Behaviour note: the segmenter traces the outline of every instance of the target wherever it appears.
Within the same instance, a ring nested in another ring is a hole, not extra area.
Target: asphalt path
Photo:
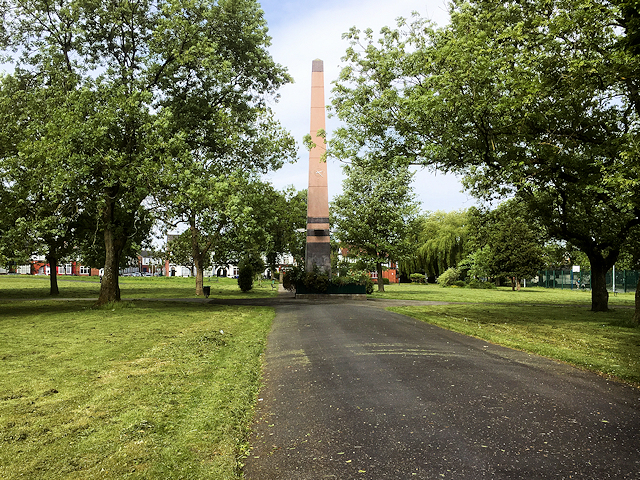
[[[265,382],[260,395],[252,437],[252,451],[245,461],[244,476],[249,480],[360,479],[640,479],[640,391],[554,361],[501,347],[382,310],[383,302],[319,302],[282,299],[274,304],[277,312],[265,354]]]

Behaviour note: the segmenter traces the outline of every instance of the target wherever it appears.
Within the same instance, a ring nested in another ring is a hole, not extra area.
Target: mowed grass
[[[248,432],[259,387],[261,371],[261,356],[274,313],[272,308],[220,306],[173,302],[127,302],[106,308],[92,309],[90,301],[0,301],[0,479],[110,479],[133,478],[156,479],[241,479],[242,460],[247,452]]]
[[[196,298],[195,291],[195,278],[169,277],[119,277],[119,283],[122,299],[161,298]],[[49,298],[50,286],[49,276],[13,275],[0,275],[0,299],[44,299]],[[256,298],[273,296],[277,294],[277,289],[271,289],[271,281],[254,282],[254,288],[245,294],[241,292],[235,279],[211,277],[205,277],[204,284],[211,286],[211,298]],[[59,298],[98,298],[100,291],[100,284],[99,277],[70,276],[58,276]]]
[[[435,284],[393,284],[385,286],[385,293],[377,293],[377,286],[374,286],[374,292],[370,297],[396,299],[456,302],[483,303],[492,303],[542,305],[556,304],[561,305],[591,305],[591,291],[587,290],[555,289],[550,289],[542,287],[531,287],[523,288],[519,291],[512,291],[511,287],[500,287],[493,289],[477,289],[450,287],[444,288]],[[635,301],[634,293],[620,293],[610,293],[609,300],[610,307],[621,306],[633,306]]]
[[[610,312],[590,312],[590,292],[533,288],[514,292],[509,289],[475,290],[460,288],[443,288],[438,286],[394,285],[387,293],[373,295],[378,298],[395,298],[455,302],[465,303],[443,305],[395,307],[391,310],[455,331],[497,344],[563,361],[584,369],[615,378],[640,387],[640,328],[632,322],[634,298],[634,293],[610,295]]]

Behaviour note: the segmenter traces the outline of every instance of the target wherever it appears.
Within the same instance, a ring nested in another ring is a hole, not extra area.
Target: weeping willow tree
[[[456,267],[464,257],[467,234],[467,210],[449,212],[439,211],[425,214],[421,221],[421,226],[416,240],[417,246],[415,255],[403,262],[401,272],[406,275],[417,272],[424,272],[427,277],[436,277],[451,267]]]

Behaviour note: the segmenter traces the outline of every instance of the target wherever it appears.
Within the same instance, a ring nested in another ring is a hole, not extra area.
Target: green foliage
[[[326,292],[331,280],[328,275],[321,271],[317,265],[314,265],[314,269],[308,272],[303,269],[303,268],[296,266],[285,269],[283,287],[288,290],[295,290],[297,285],[303,285],[310,290],[321,293]]]
[[[544,232],[530,216],[522,204],[516,200],[511,200],[503,203],[493,210],[483,211],[473,207],[469,212],[469,246],[474,250],[467,259],[468,275],[477,278],[490,278],[515,277],[519,279],[533,278],[543,266],[544,260],[542,245],[544,241]]]
[[[291,267],[283,269],[283,288],[289,291],[294,291],[296,286],[297,282],[301,280],[301,275],[303,271],[300,267],[296,266]]]
[[[297,285],[304,285],[308,290],[320,293],[327,291],[329,285],[343,286],[348,285],[365,285],[368,294],[372,293],[374,284],[367,271],[352,272],[347,275],[330,277],[323,272],[322,273],[316,265],[311,272],[307,272],[303,269],[297,266],[293,266],[285,269],[284,276],[283,287],[290,291],[295,290]]]
[[[341,158],[382,145],[398,159],[464,174],[466,187],[480,198],[501,198],[516,195],[541,222],[551,238],[568,242],[588,255],[596,283],[592,292],[592,309],[607,310],[608,300],[604,279],[626,242],[640,233],[640,152],[638,148],[640,56],[637,45],[637,10],[628,2],[592,1],[587,9],[583,0],[535,0],[531,2],[486,0],[451,3],[451,23],[439,29],[425,18],[399,19],[397,28],[384,28],[379,39],[369,30],[362,32],[354,28],[345,36],[352,42],[345,55],[346,63],[335,86],[333,105],[344,126],[337,131],[335,149]]]
[[[426,277],[424,274],[416,273],[412,273],[411,275],[410,273],[410,278],[413,283],[426,283]]]
[[[245,256],[240,262],[238,266],[238,284],[242,292],[247,292],[253,288],[253,283],[255,271],[252,264],[251,260]]]
[[[482,281],[475,278],[472,278],[468,283],[468,287],[474,289],[489,289],[496,288],[495,284],[490,282]]]
[[[365,279],[366,293],[369,294],[369,295],[373,293],[374,289],[374,284],[370,277],[368,275],[366,281]]]
[[[382,264],[391,261],[397,261],[409,255],[413,247],[412,238],[417,210],[412,190],[410,186],[412,175],[407,166],[386,162],[381,152],[381,158],[374,158],[373,154],[365,157],[353,159],[352,164],[342,167],[346,177],[343,182],[343,193],[335,198],[331,210],[336,239],[349,251],[348,256],[375,266],[380,277],[382,272]],[[379,289],[384,290],[383,284],[379,284]]]
[[[310,134],[306,134],[303,138],[303,145],[309,150],[311,150],[316,147],[316,145],[312,138]]]
[[[327,291],[328,287],[331,284],[329,275],[320,271],[318,267],[315,264],[312,271],[306,271],[302,279],[302,283],[310,290],[316,292],[322,293]]]
[[[458,281],[460,273],[456,268],[451,267],[437,277],[436,281],[440,286],[444,287],[448,287],[454,285]]]
[[[306,241],[307,199],[307,190],[296,191],[292,186],[281,192],[277,191],[272,188],[264,188],[260,205],[256,213],[265,228],[266,234],[264,238],[256,247],[265,252],[268,266],[275,272],[283,255],[290,254],[298,264],[303,264]],[[296,230],[304,230],[302,233]]]
[[[415,255],[403,261],[401,265],[403,273],[408,274],[412,273],[416,270],[423,271],[429,276],[437,277],[450,267],[457,267],[464,256],[467,239],[467,214],[465,210],[448,212],[438,211],[426,214],[419,219],[419,229],[416,240],[417,246],[417,251]]]
[[[138,246],[149,230],[151,205],[171,222],[185,221],[192,230],[193,259],[199,272],[204,254],[199,235],[216,236],[215,226],[201,225],[200,218],[207,218],[227,176],[236,171],[267,171],[294,157],[296,144],[273,117],[268,105],[279,87],[291,80],[284,68],[274,62],[268,51],[269,39],[262,11],[254,0],[223,1],[203,0],[184,3],[168,1],[130,2],[39,2],[8,1],[5,51],[16,66],[12,75],[0,79],[0,115],[4,124],[0,139],[0,173],[11,172],[18,198],[39,199],[38,217],[47,220],[39,225],[40,231],[73,248],[79,246],[87,258],[96,242],[103,241],[105,272],[99,303],[120,300],[117,269],[133,238]],[[74,232],[61,232],[62,227],[72,226],[78,218]],[[160,210],[149,201],[152,195],[163,205]]]
[[[190,266],[193,274],[194,261],[193,256],[193,250],[191,242],[191,231],[186,230],[179,235],[168,240],[166,246],[166,251],[168,255],[168,260],[172,263],[178,265]]]

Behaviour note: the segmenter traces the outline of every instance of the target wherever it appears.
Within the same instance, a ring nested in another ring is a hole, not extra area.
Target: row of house
[[[128,266],[119,272],[124,276],[164,276],[187,277],[193,276],[192,268],[186,266],[173,264],[166,260],[158,258],[148,251],[144,251],[131,260]],[[16,266],[10,270],[0,267],[0,274],[15,273],[25,275],[51,275],[51,267],[44,256],[33,256],[29,263]],[[57,276],[101,276],[104,270],[85,266],[79,261],[70,261],[57,265]],[[239,269],[234,265],[221,265],[204,272],[206,276],[236,277]]]
[[[157,276],[180,277],[190,277],[196,275],[191,267],[172,263],[167,260],[155,257],[151,251],[143,251],[135,258],[131,259],[129,266],[120,271],[121,276]],[[0,267],[0,274],[14,273],[26,275],[51,275],[51,268],[44,256],[33,256],[29,264],[19,265],[9,271]],[[84,266],[80,261],[71,261],[58,265],[57,270],[57,276],[101,276],[104,270]],[[226,264],[222,265],[216,265],[204,271],[204,276],[212,277],[213,276],[233,278],[238,277],[238,266],[233,264]],[[286,257],[281,261],[293,263],[293,257]],[[269,272],[265,271],[265,275]]]
[[[129,265],[119,273],[124,276],[156,276],[179,277],[190,277],[196,275],[191,267],[172,263],[165,259],[159,258],[150,251],[144,250],[130,261]],[[57,276],[102,276],[102,270],[85,266],[79,261],[72,261],[57,265]],[[50,267],[44,256],[33,256],[29,264],[17,266],[11,273],[30,275],[51,275]],[[233,264],[217,265],[204,271],[204,277],[221,277],[236,278],[238,274],[238,266]],[[383,278],[387,278],[390,283],[399,283],[399,276],[395,262],[388,262],[383,272]],[[295,264],[294,258],[288,254],[279,259],[282,266]],[[347,259],[347,249],[339,249],[339,260]],[[377,281],[378,273],[374,271],[369,273],[373,280]],[[8,270],[0,268],[0,274],[10,273]],[[267,269],[263,274],[269,277],[271,272]]]

